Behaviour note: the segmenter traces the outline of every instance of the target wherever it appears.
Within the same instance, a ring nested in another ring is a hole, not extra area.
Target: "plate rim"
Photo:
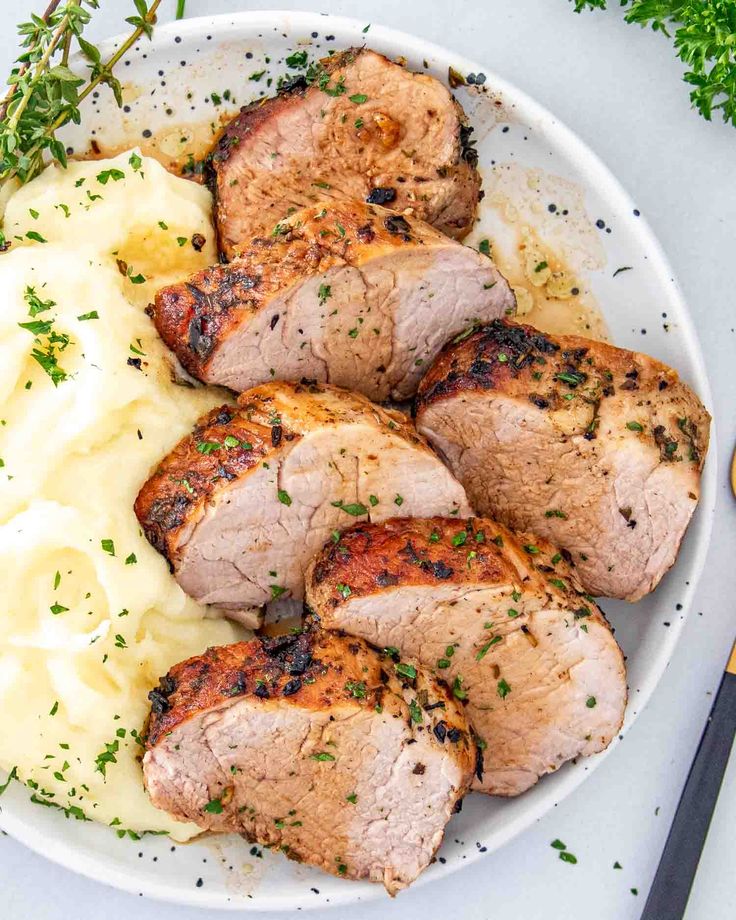
[[[589,183],[607,187],[609,198],[629,209],[624,216],[640,248],[650,254],[650,264],[676,308],[693,369],[692,384],[712,417],[713,397],[702,350],[692,314],[665,251],[645,217],[633,217],[634,199],[600,156],[555,114],[512,82],[463,54],[399,29],[370,21],[370,37],[377,46],[403,44],[411,55],[449,59],[461,65],[461,72],[483,72],[488,86],[534,120],[535,127],[566,151]],[[246,901],[236,896],[227,900],[222,892],[194,891],[136,876],[112,863],[106,855],[82,853],[72,847],[50,847],[44,833],[10,812],[3,802],[0,808],[0,828],[39,855],[93,881],[164,902],[211,909],[272,912],[292,909],[315,910],[373,901],[386,896],[379,884],[345,882],[345,893],[331,894],[329,905],[321,901],[295,904],[293,896],[276,896],[261,904],[257,897]],[[718,459],[716,422],[711,418],[709,456],[701,480],[701,498],[690,530],[698,529],[689,582],[683,591],[681,618],[672,624],[658,662],[639,687],[635,714],[629,706],[619,735],[627,734],[649,703],[679,643],[705,565],[712,534],[715,507]],[[311,11],[275,9],[241,11],[189,18],[156,25],[152,46],[214,32],[223,35],[227,25],[265,29],[280,25],[284,31],[313,30],[328,23],[335,31],[362,32],[366,20]],[[586,759],[588,770],[571,771],[526,812],[509,822],[485,854],[471,849],[462,864],[455,860],[420,876],[410,887],[415,889],[454,873],[499,849],[543,817],[556,804],[569,797],[620,744],[618,735],[605,750]],[[114,49],[126,36],[119,33],[98,43],[102,51]]]

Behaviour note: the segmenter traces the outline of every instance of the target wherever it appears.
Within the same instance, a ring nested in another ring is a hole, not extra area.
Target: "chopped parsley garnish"
[[[18,778],[17,772],[17,768],[15,765],[10,771],[6,781],[2,784],[0,784],[0,797],[5,792],[13,780]]]
[[[372,507],[374,507],[379,504],[379,500],[377,496],[376,496],[372,494],[370,495],[369,496],[369,502]]]
[[[318,295],[319,302],[322,306],[328,300],[331,295],[331,285],[323,284],[319,286]]]
[[[31,352],[31,356],[43,369],[50,377],[55,387],[67,378],[67,374],[58,364],[57,352],[63,352],[71,342],[68,335],[55,332],[52,328],[54,322],[53,318],[48,320],[17,324],[34,335],[34,347]],[[29,286],[24,290],[24,299],[29,308],[29,314],[33,319],[38,313],[47,311],[57,304],[52,300],[44,301],[40,299],[33,288]]]
[[[631,431],[642,432],[644,427],[638,422],[634,421],[630,421],[626,423],[626,428]]]
[[[208,813],[215,814],[221,814],[223,811],[223,806],[222,802],[220,798],[214,798],[207,803],[204,807],[203,810]]]
[[[417,674],[416,668],[412,665],[406,664],[401,662],[395,665],[395,669],[397,674],[403,677],[405,677],[411,680],[415,679]]]
[[[97,180],[101,185],[106,185],[110,179],[116,182],[125,178],[125,173],[119,169],[111,168],[112,169],[105,170],[96,175]]]
[[[482,647],[478,652],[475,657],[477,662],[478,661],[482,660],[492,646],[502,641],[502,636],[495,636]]]
[[[120,634],[115,634],[115,647],[122,649],[127,648],[127,644],[125,638]]]
[[[102,550],[112,556],[115,556],[115,552],[114,541],[108,538],[101,540],[101,546]]]
[[[559,853],[559,857],[561,860],[571,864],[577,864],[577,859],[574,854],[567,851],[562,851]]]
[[[562,372],[555,375],[555,379],[559,380],[566,383],[572,387],[576,387],[584,381],[584,376],[575,372]]]
[[[345,685],[345,687],[351,694],[354,698],[362,699],[366,697],[366,685],[364,681],[357,682],[349,681]]]
[[[289,507],[292,503],[292,500],[289,494],[284,489],[279,489],[277,492],[278,498],[281,503]]]
[[[515,618],[519,616],[519,612],[515,609],[513,608],[509,608],[507,612],[508,616],[511,618]]]
[[[335,761],[335,757],[328,752],[320,752],[310,755],[311,759],[322,762]]]
[[[344,76],[341,76],[333,86],[330,85],[331,78],[329,73],[322,71],[319,75],[317,79],[319,89],[331,97],[336,97],[346,93],[346,88],[344,84]]]
[[[330,503],[332,506],[337,508],[350,515],[355,517],[365,515],[368,513],[368,509],[360,502],[346,504],[341,500]]]
[[[402,505],[404,501],[403,497],[399,494],[397,494],[394,500],[394,502],[397,506],[401,506]]]
[[[587,708],[593,709],[597,705],[597,701],[595,697],[596,696],[591,696],[587,698],[586,703]]]
[[[285,58],[286,66],[292,68],[303,68],[307,66],[308,58],[307,50],[301,50],[293,53]]]
[[[346,801],[347,801],[352,804],[357,804],[357,793],[352,793],[347,796],[346,797]]]
[[[562,519],[567,519],[567,514],[558,509],[548,509],[545,513],[545,517],[549,518],[556,517]]]
[[[416,699],[413,699],[409,705],[410,719],[411,723],[420,724],[423,722],[423,715],[420,707]]]
[[[490,257],[491,253],[491,248],[489,239],[482,239],[479,243],[478,250],[480,253],[489,257]]]
[[[453,683],[452,690],[453,694],[457,699],[464,700],[467,698],[467,691],[463,687],[463,679],[459,674],[455,679]]]
[[[70,609],[62,605],[57,602],[50,606],[50,612],[54,615],[58,615],[69,610]]]
[[[540,551],[536,545],[528,544],[523,546],[524,551],[532,555],[538,554]]]
[[[497,687],[497,691],[500,698],[503,699],[506,697],[511,690],[511,688],[504,678],[503,678],[498,681]]]
[[[350,596],[352,592],[350,587],[345,584],[340,583],[336,585],[336,589],[341,596],[346,599]]]
[[[538,273],[542,271],[547,268],[548,268],[548,263],[545,261],[540,261],[535,267],[533,272]]]
[[[86,321],[99,319],[99,314],[97,310],[94,310],[87,313],[76,316],[78,321]]]
[[[453,536],[451,542],[453,546],[460,546],[464,545],[467,539],[467,531],[463,530]]]
[[[216,450],[220,449],[221,445],[217,442],[211,441],[199,441],[196,445],[197,451],[205,455],[209,455]]]
[[[369,100],[368,99],[367,95],[360,93],[349,96],[349,100],[355,104],[362,104]]]
[[[48,242],[41,234],[36,231],[28,231],[25,236],[30,240],[35,241],[41,243],[46,243]]]
[[[96,764],[95,771],[101,773],[106,779],[106,773],[107,765],[111,763],[117,763],[116,753],[119,751],[119,740],[115,739],[114,741],[105,744],[105,750],[96,757],[95,764]]]

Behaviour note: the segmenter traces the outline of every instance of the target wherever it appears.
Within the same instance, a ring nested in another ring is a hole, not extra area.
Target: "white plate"
[[[695,330],[665,256],[634,203],[591,151],[549,112],[484,67],[416,38],[374,25],[364,34],[365,22],[308,13],[255,12],[180,22],[158,28],[153,43],[141,43],[121,69],[124,82],[144,88],[122,117],[104,95],[85,115],[83,130],[72,135],[72,143],[85,148],[90,129],[104,145],[136,144],[148,133],[213,118],[209,92],[230,89],[241,105],[266,84],[248,81],[249,74],[267,67],[274,77],[283,71],[282,58],[312,37],[310,57],[363,42],[391,57],[405,56],[410,66],[446,80],[450,65],[462,74],[485,72],[492,95],[458,92],[476,130],[481,168],[503,160],[539,168],[575,182],[582,190],[588,217],[605,222],[599,236],[607,257],[607,267],[588,276],[616,344],[644,350],[674,366],[710,406],[710,392]],[[343,904],[384,896],[378,886],[341,880],[264,851],[262,858],[250,856],[250,847],[237,837],[173,847],[166,838],[122,839],[103,826],[65,820],[59,813],[30,804],[27,790],[14,782],[1,800],[0,824],[10,834],[33,849],[71,869],[123,889],[186,904],[243,910],[304,909],[328,904]],[[713,443],[703,482],[703,498],[675,567],[654,594],[634,607],[609,601],[602,603],[627,657],[630,698],[622,738],[653,692],[674,650],[706,555],[714,505],[715,447]],[[505,844],[574,790],[619,745],[617,739],[604,754],[567,765],[516,800],[502,800],[473,795],[466,799],[462,813],[452,820],[438,859],[416,884],[437,880]],[[494,224],[489,204],[480,211],[489,232]],[[613,277],[614,270],[623,265],[634,269]]]

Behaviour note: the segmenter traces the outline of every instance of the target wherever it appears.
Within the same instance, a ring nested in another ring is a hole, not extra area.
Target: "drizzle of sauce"
[[[122,139],[116,144],[106,144],[95,138],[91,139],[87,148],[74,154],[73,158],[94,160],[113,157],[133,147],[139,147],[142,153],[157,160],[170,172],[202,182],[201,176],[191,172],[192,165],[205,157],[222,129],[237,113],[238,109],[231,106],[214,109],[210,119],[200,119],[189,122],[166,121],[153,131],[149,128],[146,115],[133,104],[145,92],[145,88],[130,82],[123,85],[123,98],[126,108],[118,113],[120,121],[118,129],[114,132]]]
[[[592,222],[586,213],[581,190],[572,182],[536,169],[525,168],[515,163],[501,163],[485,175],[486,204],[493,212],[492,253],[494,260],[513,288],[517,298],[517,319],[553,334],[576,334],[600,340],[608,340],[608,334],[601,310],[591,290],[588,271],[602,269],[607,259]]]

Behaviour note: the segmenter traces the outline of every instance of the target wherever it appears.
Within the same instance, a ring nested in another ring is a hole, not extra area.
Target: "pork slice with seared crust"
[[[300,385],[276,382],[251,389],[240,396],[238,407],[224,406],[211,412],[162,461],[136,497],[135,511],[148,539],[167,558],[182,588],[201,603],[215,605],[235,617],[241,610],[281,597],[303,598],[303,574],[310,559],[334,531],[361,517],[382,520],[389,516],[434,513],[470,513],[463,489],[403,415],[379,408],[364,397],[325,385]]]
[[[442,232],[459,239],[471,231],[476,212],[480,186],[476,152],[470,144],[465,115],[446,87],[430,76],[413,72],[368,49],[351,49],[325,59],[309,68],[308,74],[276,97],[255,102],[243,109],[221,134],[211,158],[220,248],[229,258],[243,242],[268,232],[292,209],[298,209],[324,198],[352,198],[386,205],[429,222]]]
[[[461,706],[427,670],[407,664],[401,669],[360,640],[310,632],[215,648],[175,666],[150,695],[152,706],[143,765],[145,785],[154,804],[180,820],[194,822],[207,831],[243,833],[250,841],[280,849],[290,858],[345,878],[381,881],[391,894],[411,883],[431,861],[458,801],[467,791],[475,768],[476,750]]]
[[[559,553],[547,543],[529,535],[515,535],[494,521],[479,518],[462,521],[434,518],[354,525],[317,556],[307,576],[307,601],[324,628],[341,630],[377,645],[397,649],[401,655],[433,669],[452,686],[455,697],[461,699],[483,751],[483,767],[473,787],[488,794],[517,795],[572,758],[604,750],[621,727],[627,695],[623,656],[599,607],[585,594]]]
[[[514,529],[527,529],[546,537],[567,552],[581,582],[590,593],[636,601],[654,589],[674,561],[699,497],[700,477],[708,444],[710,417],[700,400],[672,369],[650,357],[580,337],[545,335],[530,327],[496,319],[461,342],[448,345],[423,380],[416,401],[417,427],[445,457],[479,513],[492,515]]]
[[[514,295],[489,258],[448,238],[426,223],[360,201],[324,201],[294,213],[265,239],[255,239],[227,264],[214,266],[157,293],[153,316],[158,331],[189,373],[208,383],[225,385],[239,392],[274,378],[287,380],[314,379],[357,390],[375,401],[407,399],[414,395],[419,380],[446,340],[475,323],[514,313]]]

